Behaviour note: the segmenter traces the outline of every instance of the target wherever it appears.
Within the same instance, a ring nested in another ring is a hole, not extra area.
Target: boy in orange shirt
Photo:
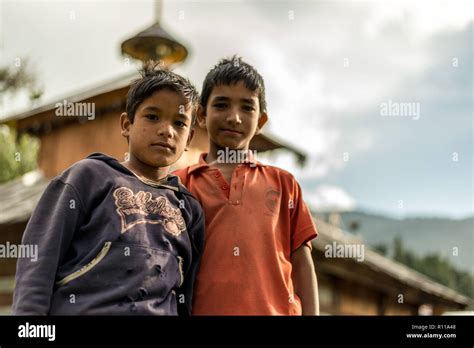
[[[311,216],[303,200],[300,187],[292,175],[287,171],[258,162],[249,147],[250,141],[261,129],[267,121],[264,81],[257,71],[239,57],[221,60],[207,75],[204,82],[198,116],[199,127],[207,128],[209,136],[209,153],[201,155],[198,163],[175,172],[203,206],[206,222],[206,240],[194,293],[193,314],[198,315],[319,315],[317,281],[311,255],[311,240],[318,235]]]

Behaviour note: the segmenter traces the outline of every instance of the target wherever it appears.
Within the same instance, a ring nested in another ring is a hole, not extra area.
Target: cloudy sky
[[[265,78],[270,119],[266,132],[292,144],[308,154],[307,166],[299,168],[290,154],[278,153],[265,160],[293,172],[303,187],[306,201],[315,209],[359,209],[400,217],[417,215],[430,216],[465,217],[473,214],[473,5],[468,1],[259,1],[163,1],[162,25],[189,49],[191,55],[176,71],[190,77],[199,87],[208,69],[221,58],[237,53],[257,68]],[[132,72],[137,66],[128,64],[120,54],[120,43],[151,24],[155,18],[154,1],[83,1],[77,2],[0,0],[0,66],[13,65],[17,57],[28,58],[44,88],[43,102],[55,102],[60,98]],[[29,108],[21,97],[15,100],[5,99],[0,107],[0,117]]]

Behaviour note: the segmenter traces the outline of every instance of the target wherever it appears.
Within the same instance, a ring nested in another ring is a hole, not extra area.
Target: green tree
[[[388,249],[387,245],[383,243],[380,243],[372,246],[374,249],[376,251],[382,255],[387,256],[388,250]]]
[[[29,92],[29,97],[31,101],[39,99],[43,93],[42,89],[38,85],[37,79],[35,75],[32,71],[29,66],[28,60],[26,59],[16,58],[14,64],[4,67],[0,67],[0,93],[3,97],[15,95],[21,91],[25,90]],[[0,103],[3,101],[0,98]]]
[[[413,269],[444,285],[453,289],[465,295],[474,299],[474,276],[468,272],[458,270],[450,261],[444,258],[439,253],[431,253],[421,257],[415,254],[413,251],[405,249],[401,236],[396,236],[393,241],[393,256],[394,260],[404,264]]]
[[[7,126],[3,125],[0,129],[0,183],[2,183],[13,179],[25,173],[35,169],[38,166],[36,160],[39,147],[39,140],[26,134],[21,135],[17,139],[17,134],[15,130]]]
[[[36,161],[39,144],[39,140],[26,134],[18,135],[15,130],[3,124],[0,128],[0,183],[11,180],[23,174],[36,168]],[[38,86],[36,77],[29,67],[27,61],[17,58],[12,65],[5,67],[0,67],[0,105],[1,106],[5,98],[15,97],[22,91],[27,91],[32,102],[39,99],[42,94],[42,90]]]
[[[404,251],[402,239],[398,234],[394,239],[393,242],[393,256],[394,260],[405,264]]]

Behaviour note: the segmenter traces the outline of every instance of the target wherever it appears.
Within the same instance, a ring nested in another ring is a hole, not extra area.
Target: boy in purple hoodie
[[[202,250],[204,237],[204,217],[199,203],[179,182],[178,178],[168,173],[169,167],[178,160],[189,144],[192,137],[199,94],[189,80],[163,68],[154,62],[149,62],[142,71],[142,77],[133,83],[128,93],[126,111],[121,116],[122,135],[128,139],[130,156],[123,162],[102,154],[93,154],[72,166],[51,181],[38,204],[24,232],[22,243],[38,245],[38,260],[34,262],[24,259],[18,259],[13,306],[14,315],[190,315],[193,286]]]

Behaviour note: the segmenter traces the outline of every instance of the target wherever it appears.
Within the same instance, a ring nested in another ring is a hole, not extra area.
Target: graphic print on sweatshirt
[[[157,224],[161,224],[165,230],[175,236],[179,235],[186,230],[185,220],[182,216],[180,209],[173,206],[164,195],[154,198],[151,192],[140,191],[135,194],[130,188],[124,187],[120,187],[115,190],[113,194],[115,199],[116,211],[119,215],[121,219],[121,233],[124,233],[136,225],[142,223]]]

